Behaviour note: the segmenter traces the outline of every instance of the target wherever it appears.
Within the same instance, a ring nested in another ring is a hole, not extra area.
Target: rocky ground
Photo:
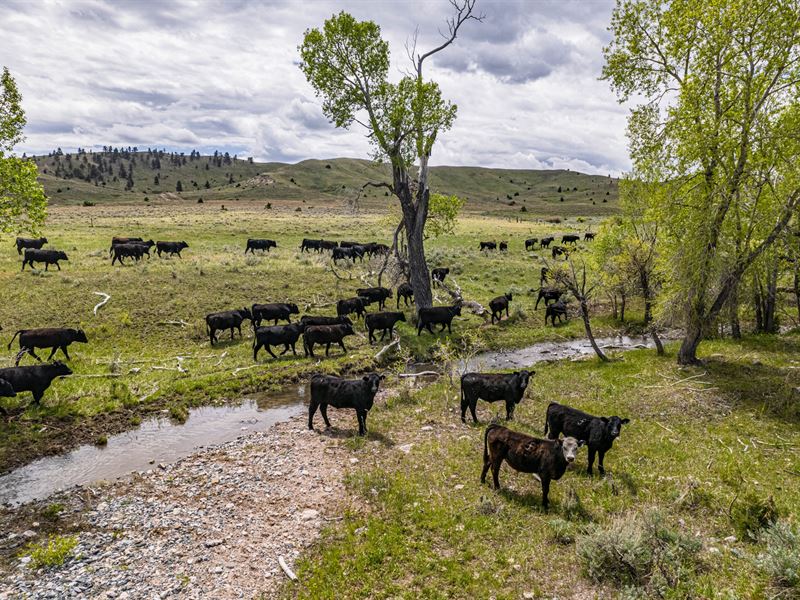
[[[39,503],[0,511],[0,599],[23,598],[220,598],[273,598],[286,577],[277,560],[282,556],[290,568],[298,555],[315,540],[323,527],[342,513],[348,502],[343,483],[345,471],[357,462],[343,444],[355,423],[352,411],[330,411],[335,433],[308,432],[302,416],[277,425],[265,432],[247,435],[225,444],[200,451],[172,465],[156,465],[152,470],[92,489],[76,489]],[[60,567],[34,570],[20,552],[28,543],[40,541],[52,532],[76,535],[79,542],[72,556]],[[57,503],[64,506],[57,518],[47,508]]]

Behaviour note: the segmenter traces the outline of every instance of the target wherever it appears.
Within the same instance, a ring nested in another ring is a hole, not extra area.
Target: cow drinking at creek
[[[628,418],[622,418],[618,416],[604,417],[598,417],[570,407],[553,402],[548,406],[544,432],[551,439],[557,439],[560,434],[573,437],[586,443],[588,448],[588,474],[593,475],[593,465],[596,452],[598,456],[598,469],[601,475],[605,474],[604,463],[605,454],[612,448],[614,441],[620,435],[622,426],[630,422]]]
[[[374,332],[379,329],[382,333],[380,338],[381,342],[387,334],[392,338],[394,331],[394,327],[397,322],[405,322],[406,318],[403,312],[379,312],[365,315],[365,325],[367,330],[370,343],[375,342]]]
[[[431,326],[437,324],[441,325],[439,333],[443,332],[446,327],[449,333],[452,333],[451,325],[454,317],[461,315],[461,305],[453,305],[451,306],[421,308],[418,313],[418,337],[425,327],[431,334],[435,334]]]
[[[38,404],[54,379],[67,376],[72,374],[72,370],[61,361],[29,366],[20,366],[0,368],[0,380],[5,380],[10,384],[16,394],[28,391],[32,393],[34,401]]]
[[[8,345],[9,350],[14,340],[18,336],[20,351],[17,360],[17,365],[22,356],[26,352],[37,360],[41,362],[41,358],[35,354],[35,348],[50,348],[51,352],[47,360],[51,360],[59,348],[69,361],[68,346],[72,343],[89,343],[84,331],[80,329],[66,328],[39,328],[37,329],[18,330],[14,335]]]
[[[277,244],[274,240],[268,239],[248,239],[246,246],[245,255],[248,251],[254,254],[256,250],[261,250],[268,253],[271,248],[277,248]]]
[[[48,241],[46,237],[34,238],[29,238],[17,237],[15,243],[19,255],[21,255],[23,250],[28,248],[35,249],[41,249]]]
[[[253,321],[253,317],[250,309],[246,308],[232,310],[208,314],[205,319],[210,342],[212,347],[217,340],[216,331],[230,330],[232,341],[234,338],[234,329],[238,330],[241,339],[242,333],[241,326],[244,320],[248,320]]]
[[[48,271],[50,264],[54,264],[60,272],[61,268],[58,262],[62,260],[67,261],[69,260],[65,252],[56,250],[44,249],[26,248],[24,254],[22,268],[23,272],[27,263],[33,270],[35,263],[45,263],[45,270]]]
[[[320,374],[312,376],[310,383],[310,396],[308,428],[313,431],[313,419],[318,407],[327,428],[331,427],[327,414],[328,405],[337,408],[348,408],[355,409],[358,422],[358,436],[364,436],[367,432],[366,420],[368,413],[374,405],[374,400],[384,376],[372,373],[355,380],[346,380],[338,377]]]
[[[284,320],[291,323],[291,314],[299,314],[299,309],[297,305],[293,303],[269,303],[265,304],[253,304],[251,309],[253,325],[257,327],[261,325],[262,321],[273,321],[276,326],[279,320]]]
[[[481,475],[481,484],[485,483],[487,473],[491,467],[495,491],[500,489],[499,474],[503,461],[507,462],[512,468],[519,472],[536,474],[541,481],[543,510],[547,511],[549,507],[549,490],[551,481],[558,481],[565,472],[568,464],[574,462],[579,448],[583,442],[571,437],[555,440],[544,440],[511,430],[500,425],[492,424],[487,427],[484,436],[483,468]]]
[[[532,371],[524,370],[508,374],[482,373],[466,373],[461,378],[461,421],[466,423],[466,411],[469,407],[474,423],[478,422],[476,412],[477,400],[482,399],[491,403],[498,401],[505,401],[507,421],[512,419],[516,405],[520,403],[524,395],[531,376],[536,373]]]
[[[324,344],[326,348],[325,356],[329,356],[330,347],[333,343],[337,343],[342,349],[345,354],[347,350],[343,341],[346,336],[355,334],[352,326],[348,324],[342,324],[340,325],[314,326],[306,327],[303,335],[305,356],[315,357],[313,350],[315,344]]]
[[[499,323],[502,318],[502,313],[505,312],[507,317],[509,317],[509,303],[513,298],[512,292],[508,292],[502,296],[499,296],[493,299],[489,302],[489,306],[492,312],[491,319],[492,325],[495,321],[495,318]]]
[[[276,346],[283,345],[284,348],[280,355],[286,354],[291,348],[293,355],[297,355],[295,345],[307,326],[302,321],[283,325],[279,325],[260,327],[255,328],[253,347],[253,360],[257,362],[257,353],[263,346],[273,359],[278,357],[272,351],[271,346]]]

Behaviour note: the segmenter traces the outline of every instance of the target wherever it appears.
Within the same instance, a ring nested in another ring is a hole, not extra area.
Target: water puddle
[[[188,420],[183,424],[174,424],[167,418],[157,418],[146,421],[137,429],[109,437],[106,447],[84,445],[64,455],[42,458],[0,477],[0,504],[19,504],[46,497],[60,490],[103,480],[112,480],[132,472],[155,468],[160,463],[172,463],[191,454],[199,448],[222,443],[254,431],[262,431],[303,411],[305,390],[304,386],[294,386],[286,390],[252,395],[240,405],[191,409]]]

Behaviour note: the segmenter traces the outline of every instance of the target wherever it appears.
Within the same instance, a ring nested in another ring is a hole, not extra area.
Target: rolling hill
[[[306,160],[295,164],[254,162],[218,153],[206,157],[194,151],[188,154],[134,149],[111,149],[103,152],[81,151],[69,154],[59,152],[33,157],[39,168],[40,179],[52,204],[76,204],[160,202],[209,202],[264,201],[313,206],[340,205],[357,197],[362,185],[368,181],[391,181],[389,166],[366,160],[343,158],[323,160]],[[599,216],[616,212],[618,196],[617,180],[608,176],[590,175],[564,170],[522,170],[440,166],[431,168],[431,187],[436,192],[454,194],[467,199],[466,211],[510,216],[514,212],[520,217],[574,215]],[[389,193],[383,188],[368,188],[361,193],[360,202],[367,207],[383,204]]]

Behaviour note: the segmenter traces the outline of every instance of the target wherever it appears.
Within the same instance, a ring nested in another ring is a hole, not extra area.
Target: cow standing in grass
[[[244,320],[254,321],[250,309],[246,308],[208,314],[205,319],[207,327],[207,331],[212,347],[217,340],[216,331],[230,330],[232,341],[234,338],[234,329],[238,330],[240,337],[243,337],[241,327]]]
[[[19,341],[20,353],[17,359],[17,365],[22,355],[26,352],[41,363],[41,358],[34,353],[36,348],[52,349],[47,361],[52,359],[57,351],[61,350],[67,359],[71,361],[68,351],[68,346],[72,343],[89,343],[86,334],[82,329],[66,328],[40,328],[36,329],[17,330],[8,345],[9,350],[17,335]]]

